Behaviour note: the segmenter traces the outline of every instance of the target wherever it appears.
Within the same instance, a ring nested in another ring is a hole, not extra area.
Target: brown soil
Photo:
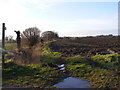
[[[99,54],[102,55],[117,53],[120,53],[120,45],[119,47],[120,43],[118,42],[118,38],[116,37],[91,37],[93,38],[89,37],[83,37],[85,38],[69,39],[64,39],[64,38],[59,40],[52,43],[51,42],[50,48],[51,46],[52,51],[59,52],[61,52],[65,57],[70,56],[80,55],[83,56],[90,56]]]

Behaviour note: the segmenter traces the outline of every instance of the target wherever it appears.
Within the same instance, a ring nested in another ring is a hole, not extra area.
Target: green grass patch
[[[85,57],[77,56],[73,56],[75,57],[70,57],[66,58],[67,63],[66,67],[67,65],[67,72],[68,70],[71,74],[71,76],[76,77],[80,77],[81,79],[85,79],[91,82],[91,85],[96,88],[119,88],[120,82],[120,78],[119,74],[117,74],[106,69],[104,69],[100,67],[91,66],[87,60],[88,59],[83,58]],[[100,59],[103,60],[103,59],[99,58],[97,58],[98,62]],[[108,57],[109,59],[112,55],[108,55],[109,57]],[[117,59],[116,57],[115,61]],[[115,66],[114,68],[116,68]]]
[[[73,64],[68,64],[67,66],[67,70],[70,71],[71,75],[71,76],[76,77],[80,77],[81,79],[85,79],[90,82],[91,82],[92,87],[99,88],[119,88],[120,82],[119,83],[120,79],[119,76],[105,69],[97,68],[93,67],[89,65],[83,64],[77,64],[71,65]]]
[[[40,54],[40,61],[42,64],[38,65],[35,64],[31,65],[17,65],[12,62],[12,60],[6,61],[5,63],[7,64],[3,67],[2,72],[3,70],[3,84],[11,84],[15,86],[16,85],[26,87],[45,87],[49,85],[51,85],[51,86],[63,80],[62,76],[66,75],[67,76],[66,74],[70,73],[71,76],[76,77],[80,77],[81,79],[85,79],[88,81],[90,81],[94,88],[117,88],[118,90],[120,83],[120,77],[118,73],[111,72],[110,70],[94,65],[91,65],[96,63],[94,63],[90,64],[90,60],[89,62],[87,58],[81,56],[67,57],[66,57],[62,58],[62,56],[62,54],[58,52],[52,52],[52,51],[49,46],[51,42],[48,42],[43,45],[42,50]],[[120,57],[120,55],[116,54],[110,54],[108,55],[96,55],[91,57],[92,61],[98,63],[101,67],[101,65],[108,68],[111,68],[118,71],[120,60],[117,59]],[[64,61],[65,63],[66,71],[69,73],[64,73],[61,71],[55,70],[53,70],[58,68],[54,67],[50,67],[48,64],[52,64],[57,65]],[[46,64],[48,65],[47,67],[43,64]],[[13,48],[9,49],[12,50],[12,49]],[[61,58],[63,59],[62,61]]]
[[[87,62],[86,58],[85,58],[81,56],[75,56],[73,57],[68,57],[65,59],[68,64],[74,64],[83,63],[87,63]]]
[[[17,44],[15,43],[5,43],[5,50],[10,51],[15,50],[17,48]]]
[[[98,63],[104,67],[105,67],[118,71],[120,71],[120,58],[119,60],[120,56],[119,54],[109,54],[107,55],[96,55],[91,57],[93,61],[97,62]]]
[[[47,43],[46,42],[43,46],[43,47],[40,60],[42,62],[40,63],[47,64],[51,63],[54,64],[59,64],[60,60],[62,54],[58,52],[51,52],[51,48],[50,50],[49,45],[51,42]]]
[[[13,65],[12,64],[10,61],[9,63],[7,63],[6,67],[4,67],[2,71],[3,73],[3,84],[9,84],[14,86],[25,87],[41,87],[39,88],[44,87],[46,87],[48,85],[53,85],[61,81],[63,79],[57,78],[60,77],[59,71],[54,71],[52,70],[56,68],[47,67],[40,65],[17,65],[13,64]],[[7,66],[8,64],[8,68]],[[11,67],[10,65],[11,65],[12,65]]]
[[[40,60],[41,63],[43,63],[39,65],[34,64],[32,65],[18,65],[14,64],[11,60],[6,61],[5,63],[6,63],[4,67],[3,68],[3,84],[8,84],[9,86],[9,84],[14,86],[27,87],[45,87],[49,85],[51,86],[63,80],[63,78],[61,78],[64,73],[60,71],[56,70],[53,70],[58,68],[56,67],[52,68],[54,67],[47,66],[47,67],[43,65],[44,64],[48,64],[50,63],[55,64],[59,64],[59,60],[61,57],[61,53],[55,52],[51,52],[50,48],[49,47],[50,41],[49,43],[45,43],[43,46],[43,48],[40,54],[41,55]],[[62,73],[62,76],[61,74],[59,73]]]

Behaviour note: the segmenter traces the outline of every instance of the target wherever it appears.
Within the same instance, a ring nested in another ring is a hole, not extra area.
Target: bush
[[[50,40],[54,40],[58,38],[59,36],[57,35],[59,34],[53,31],[46,31],[44,32],[43,32],[41,36],[47,40],[49,41]]]
[[[21,36],[22,36],[22,43],[29,46],[30,47],[31,47],[38,43],[39,42],[39,38],[40,30],[36,27],[30,27],[32,28],[25,29],[25,32],[24,30]]]

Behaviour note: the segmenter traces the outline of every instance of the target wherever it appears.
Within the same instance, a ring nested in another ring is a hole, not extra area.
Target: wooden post
[[[2,53],[2,64],[6,63],[5,62],[5,51],[4,53],[5,45],[5,23],[2,23],[2,50],[3,48]]]

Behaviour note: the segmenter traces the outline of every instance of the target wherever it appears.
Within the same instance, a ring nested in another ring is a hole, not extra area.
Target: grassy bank
[[[119,76],[120,70],[120,61],[119,59],[120,55],[116,54],[109,54],[105,55],[99,55],[91,56],[90,59],[92,61],[89,61],[89,59],[85,57],[79,56],[68,57],[64,57],[64,61],[66,64],[67,71],[71,73],[71,76],[78,77],[85,79],[91,82],[92,87],[99,88],[119,88],[120,82],[120,74]],[[48,55],[52,57],[56,53],[56,55],[54,56],[59,57],[56,60],[55,59],[51,59],[51,60],[55,60],[55,61],[62,56],[61,55],[61,54],[57,52],[52,52],[51,51],[49,47],[49,44],[46,44],[45,47],[46,47],[45,50],[47,51]],[[57,62],[59,63],[61,61]],[[49,57],[48,60],[49,62]]]
[[[57,71],[54,71],[52,70],[56,68],[53,68],[39,65],[31,65],[23,66],[13,65],[9,65],[9,67],[4,68],[3,71],[3,85],[10,85],[14,87],[38,87],[42,88],[50,85],[53,85],[61,81],[59,77],[61,76],[59,74],[60,72],[56,70]],[[9,62],[9,63],[6,64],[13,64]]]
[[[47,64],[45,65],[52,64],[57,65],[63,62],[61,58],[62,54],[58,52],[51,52],[51,48],[50,50],[49,45],[51,42],[47,43],[46,42],[43,46],[42,52],[41,55],[40,62],[43,64]]]
[[[92,86],[96,88],[119,88],[120,82],[120,78],[119,74],[117,74],[106,69],[104,69],[95,65],[96,66],[91,66],[87,60],[87,59],[84,58],[80,56],[74,56],[76,57],[72,57],[66,58],[66,61],[68,61],[67,66],[67,70],[71,72],[71,75],[75,77],[79,77],[87,80],[90,81]],[[118,66],[114,67],[114,68],[118,69]],[[114,55],[113,55],[111,56],[116,56]]]
[[[3,72],[3,86],[6,87],[10,86],[15,87],[37,87],[42,88],[49,87],[63,80],[64,77],[66,77],[66,74],[61,71],[57,70],[54,70],[58,68],[56,67],[52,67],[48,65],[51,64],[51,63],[57,66],[59,63],[60,57],[61,59],[61,54],[57,52],[51,52],[50,47],[49,49],[49,44],[51,43],[45,43],[42,48],[43,48],[41,52],[40,50],[40,63],[39,65],[35,64],[31,65],[18,65],[14,63],[12,59],[7,61],[6,61],[5,65],[2,70]],[[47,68],[46,66],[47,64]]]
[[[109,69],[120,72],[120,58],[119,60],[120,56],[119,54],[109,54],[107,55],[96,55],[91,57],[94,62],[96,62],[103,67]]]
[[[23,87],[38,87],[42,88],[49,86],[51,86],[61,81],[66,77],[68,76],[68,73],[70,73],[69,77],[70,76],[76,77],[80,77],[82,79],[86,79],[86,80],[91,82],[92,87],[99,88],[117,88],[118,90],[120,83],[120,75],[118,74],[119,72],[120,67],[119,66],[120,61],[118,59],[119,55],[117,54],[100,55],[96,55],[89,58],[89,59],[85,57],[80,56],[66,57],[62,57],[62,54],[58,52],[52,52],[50,48],[49,49],[49,45],[51,42],[47,43],[45,43],[42,47],[42,51],[40,51],[40,63],[39,65],[33,64],[35,65],[17,65],[10,61],[11,62],[6,62],[5,68],[4,66],[3,69],[3,84],[6,85],[16,86]],[[57,66],[65,62],[66,70],[63,71],[68,71],[65,73],[62,71],[57,70],[53,70],[58,68],[54,66]]]

